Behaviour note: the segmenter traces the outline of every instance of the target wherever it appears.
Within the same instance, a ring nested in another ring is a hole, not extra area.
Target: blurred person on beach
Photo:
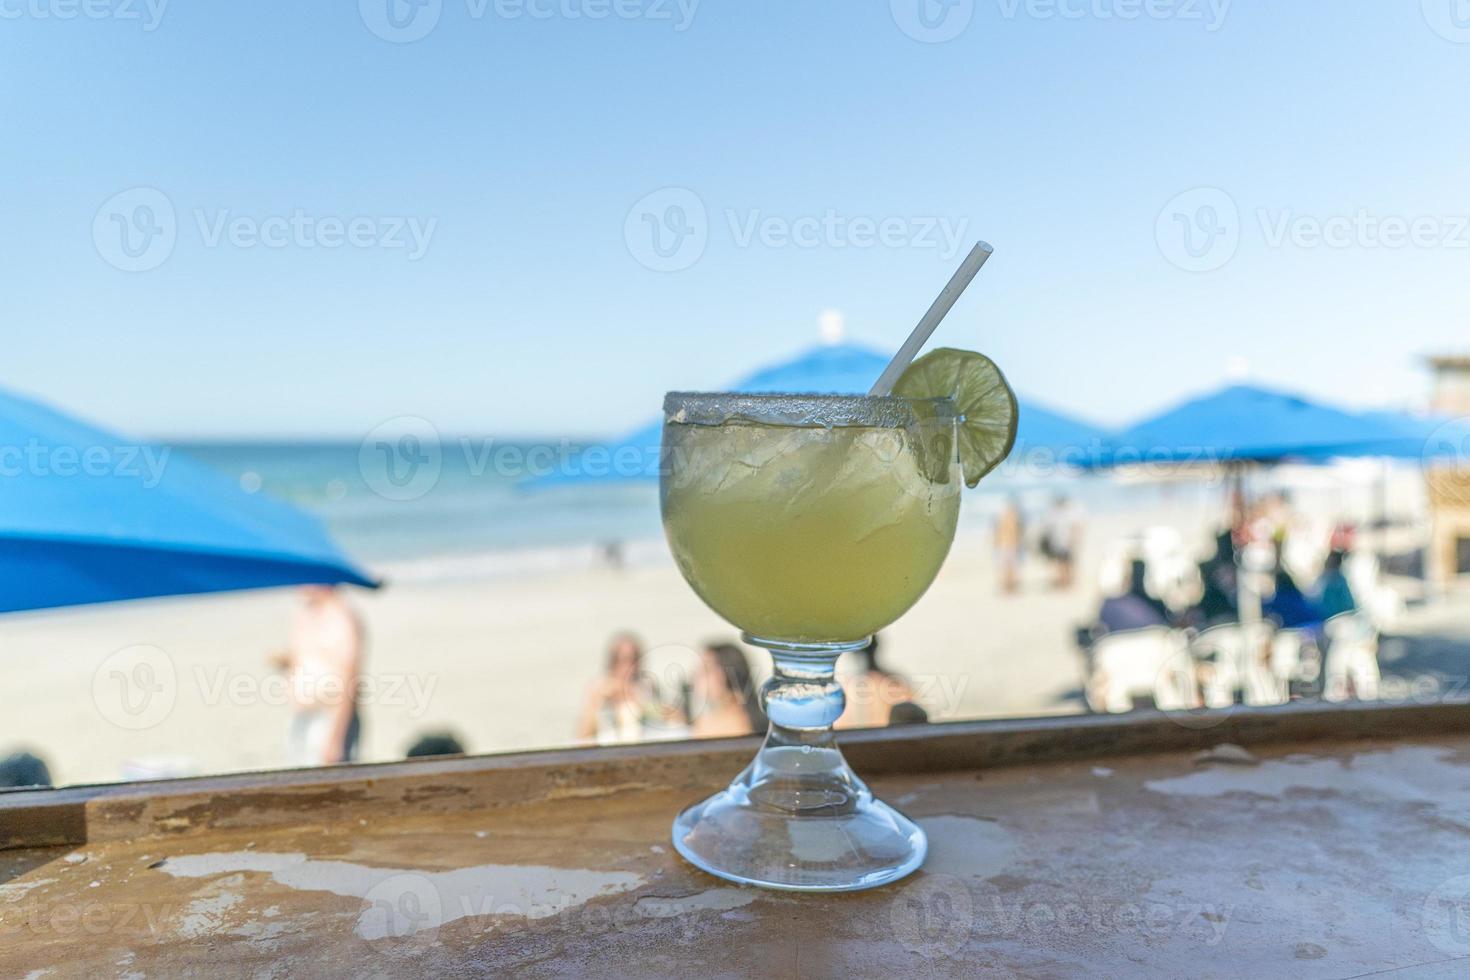
[[[1106,598],[1101,605],[1097,619],[1096,635],[1170,625],[1170,613],[1165,603],[1151,594],[1147,588],[1147,563],[1141,559],[1134,559],[1130,566],[1130,579],[1126,590],[1122,594]]]
[[[1319,609],[1301,590],[1285,565],[1282,557],[1283,547],[1279,542],[1276,549],[1277,554],[1272,595],[1262,605],[1262,616],[1275,622],[1279,629],[1308,629],[1320,624],[1323,618]]]
[[[1199,569],[1203,590],[1200,600],[1189,613],[1190,624],[1201,629],[1216,625],[1237,622],[1239,617],[1237,605],[1238,579],[1234,534],[1230,529],[1216,534],[1214,555],[1200,564]]]
[[[1297,521],[1297,517],[1293,509],[1289,493],[1285,490],[1276,490],[1266,495],[1260,503],[1256,519],[1260,526],[1259,537],[1263,540],[1268,540],[1280,545],[1292,531]]]
[[[26,788],[45,788],[52,786],[52,779],[48,766],[40,757],[28,751],[18,751],[0,759],[0,790]]]
[[[1025,531],[1024,516],[1017,498],[1011,495],[1007,500],[995,522],[993,535],[994,539],[993,548],[1002,593],[1013,594],[1019,590]]]
[[[1314,587],[1318,609],[1321,617],[1324,621],[1345,613],[1351,613],[1357,611],[1357,604],[1343,567],[1346,556],[1346,551],[1334,548],[1328,555],[1322,573]]]
[[[924,708],[913,702],[906,701],[894,705],[890,713],[888,725],[891,727],[896,726],[928,723],[930,719]]]
[[[462,755],[466,753],[464,745],[454,733],[448,731],[427,732],[419,736],[405,753],[405,758],[421,758],[441,756]]]
[[[892,710],[895,705],[916,700],[914,692],[905,678],[886,669],[879,659],[880,640],[878,635],[874,635],[866,647],[850,655],[858,660],[858,671],[843,680],[847,701],[846,708],[834,726],[838,728],[881,727],[890,724]]]
[[[696,738],[728,737],[764,732],[766,724],[746,655],[739,647],[729,643],[711,643],[706,646],[701,655],[701,669],[696,681],[695,701],[701,707],[690,721],[690,734]]]
[[[607,650],[605,672],[589,688],[576,732],[578,738],[608,744],[642,741],[658,726],[664,714],[651,681],[642,672],[643,646],[638,637],[625,631],[613,637]]]
[[[1081,516],[1076,506],[1065,494],[1058,493],[1055,497],[1042,522],[1040,541],[1040,552],[1053,564],[1053,586],[1057,589],[1067,589],[1072,585],[1077,551],[1082,528]]]
[[[301,589],[302,603],[291,625],[287,650],[271,659],[276,666],[287,674],[293,710],[288,736],[287,757],[290,767],[331,765],[355,760],[360,739],[359,680],[364,652],[364,633],[360,618],[337,587],[328,585],[308,585]]]

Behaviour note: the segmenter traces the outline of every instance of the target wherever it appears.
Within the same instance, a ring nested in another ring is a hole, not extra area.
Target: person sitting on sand
[[[690,733],[697,738],[737,736],[765,732],[766,720],[761,709],[747,658],[741,649],[730,643],[713,643],[706,646],[701,656],[701,670],[695,681],[694,701],[699,707],[691,722]]]
[[[650,679],[642,673],[643,648],[640,640],[634,634],[625,632],[613,637],[608,648],[605,673],[590,686],[577,727],[577,737],[603,744],[640,741],[650,734],[649,730],[661,716],[655,691]]]
[[[1148,591],[1146,583],[1147,577],[1147,565],[1142,559],[1136,559],[1131,562],[1129,588],[1121,595],[1108,597],[1103,602],[1099,612],[1095,635],[1169,625],[1171,617],[1167,606]]]
[[[1238,621],[1237,600],[1238,572],[1232,531],[1225,530],[1216,535],[1216,550],[1214,556],[1199,565],[1199,571],[1203,587],[1202,597],[1190,614],[1191,624],[1200,629]]]
[[[1275,622],[1279,628],[1288,629],[1308,628],[1320,623],[1322,619],[1321,611],[1305,596],[1287,569],[1278,560],[1272,596],[1262,604],[1262,615]]]
[[[929,723],[929,716],[924,708],[913,702],[906,701],[893,705],[888,723],[890,727],[907,725],[924,724]]]
[[[1326,560],[1323,571],[1314,588],[1322,620],[1330,619],[1341,614],[1355,612],[1357,608],[1356,599],[1342,567],[1347,556],[1343,550],[1337,549],[1331,551]]]
[[[424,733],[417,738],[405,753],[406,758],[420,758],[441,756],[464,755],[466,750],[461,740],[452,732],[445,730]]]
[[[355,760],[360,737],[358,688],[364,648],[363,630],[358,616],[336,586],[310,584],[300,591],[304,600],[293,621],[287,650],[273,658],[274,664],[288,674],[290,696],[294,711],[288,735],[288,766],[331,765]]]
[[[16,788],[38,787],[51,787],[52,779],[48,766],[39,756],[27,751],[18,751],[0,759],[0,790]]]
[[[859,671],[844,680],[847,702],[845,711],[835,724],[839,728],[881,727],[889,724],[893,707],[900,703],[917,701],[914,692],[903,677],[884,668],[879,659],[879,637],[875,634],[865,648],[852,654],[859,662]]]

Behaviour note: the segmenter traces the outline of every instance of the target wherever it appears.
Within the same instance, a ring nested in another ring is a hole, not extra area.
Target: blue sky
[[[358,436],[393,415],[424,416],[444,432],[543,434],[616,432],[655,413],[664,389],[712,387],[815,341],[822,310],[841,310],[851,338],[895,348],[959,261],[939,232],[993,242],[998,252],[937,338],[991,353],[1024,393],[1106,422],[1122,422],[1248,367],[1253,378],[1352,404],[1414,404],[1428,388],[1419,355],[1466,346],[1470,314],[1470,125],[1470,9],[1458,0],[1251,0],[922,0],[853,3],[849,0],[429,0],[422,9],[384,2],[206,4],[176,0],[0,0],[0,216],[1,383],[143,435]],[[651,250],[650,227],[692,230],[670,257]]]

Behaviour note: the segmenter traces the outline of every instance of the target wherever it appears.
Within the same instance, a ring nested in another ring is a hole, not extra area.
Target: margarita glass
[[[685,858],[706,871],[739,882],[792,890],[836,891],[876,887],[916,870],[927,852],[924,832],[908,818],[875,798],[842,757],[831,728],[846,704],[833,672],[839,654],[864,648],[873,633],[893,622],[926,592],[948,553],[955,531],[962,483],[954,402],[945,398],[670,393],[666,398],[660,494],[664,526],[676,562],[691,587],[713,610],[742,630],[746,641],[771,651],[775,670],[760,694],[771,727],[756,758],[727,789],[682,812],[674,822],[673,844]]]

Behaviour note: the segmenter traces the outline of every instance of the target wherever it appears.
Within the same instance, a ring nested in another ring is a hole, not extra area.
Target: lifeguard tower
[[[1462,432],[1445,437],[1461,440],[1455,451],[1443,461],[1427,464],[1426,469],[1433,525],[1430,553],[1430,571],[1434,581],[1443,587],[1470,582],[1470,442]],[[1457,420],[1462,427],[1470,426],[1470,354],[1429,357],[1428,362],[1434,374],[1431,412]]]

